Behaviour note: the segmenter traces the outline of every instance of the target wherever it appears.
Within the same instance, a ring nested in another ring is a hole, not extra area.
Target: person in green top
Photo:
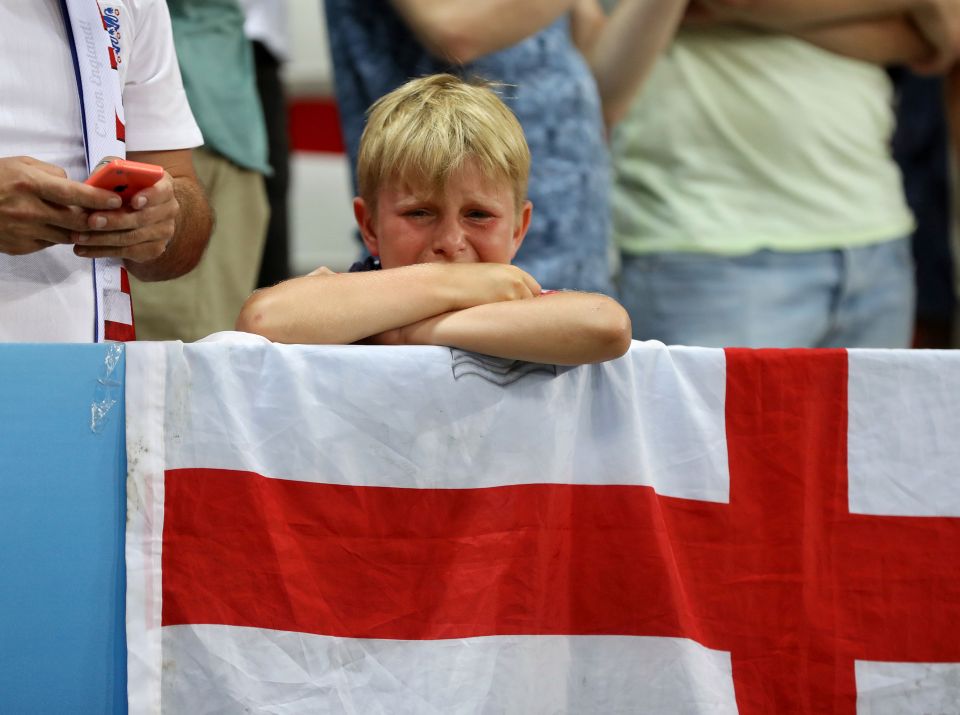
[[[915,62],[946,66],[957,53],[957,33],[953,31],[958,0],[707,0],[691,5],[691,14],[623,122],[614,129],[611,146],[616,174],[613,208],[614,235],[622,254],[621,299],[632,315],[635,338],[709,346],[786,347],[908,347],[911,340],[914,290],[909,238],[914,226],[889,144],[894,124],[891,83],[882,65]]]
[[[162,283],[146,284],[138,282],[131,288],[136,297],[136,324],[139,339],[192,341],[218,331],[231,329],[242,304],[255,287],[269,213],[263,178],[269,171],[266,129],[256,85],[251,44],[244,34],[244,15],[235,0],[168,0],[176,49],[187,97],[204,138],[204,146],[193,152],[197,173],[217,218],[208,248],[197,269],[183,278]]]

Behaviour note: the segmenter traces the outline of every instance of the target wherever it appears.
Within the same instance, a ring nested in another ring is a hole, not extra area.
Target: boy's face
[[[433,193],[399,181],[389,182],[380,187],[375,212],[360,197],[354,200],[355,215],[365,244],[372,255],[379,256],[382,268],[391,268],[427,262],[480,262],[509,263],[516,253],[529,226],[532,204],[527,200],[518,214],[512,188],[507,182],[486,180],[474,161],[468,161],[459,171],[453,172],[442,191]]]

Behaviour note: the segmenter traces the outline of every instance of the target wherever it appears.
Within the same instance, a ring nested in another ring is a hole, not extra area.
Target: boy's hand
[[[442,345],[442,342],[438,342],[434,334],[434,328],[447,317],[460,311],[452,311],[427,318],[402,327],[387,330],[369,337],[362,342],[368,344],[386,346],[413,345]]]
[[[533,277],[521,269],[508,264],[490,263],[470,263],[468,264],[444,264],[444,270],[448,271],[456,296],[454,303],[456,308],[466,308],[484,304],[531,298],[540,295],[541,287]]]
[[[445,318],[454,314],[459,311],[451,311],[416,322],[398,329],[396,337],[397,342],[391,344],[412,345],[442,345],[443,343],[437,340],[436,327],[443,322]]]
[[[367,337],[364,342],[377,345],[420,345],[441,344],[434,335],[434,330],[444,319],[460,310],[483,305],[533,298],[541,294],[541,288],[535,279],[523,270],[509,264],[489,263],[468,263],[464,264],[440,264],[445,275],[458,292],[457,308],[396,328]]]

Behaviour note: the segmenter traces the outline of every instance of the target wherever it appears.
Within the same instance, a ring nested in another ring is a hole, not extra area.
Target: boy
[[[335,274],[325,268],[254,293],[243,306],[236,328],[287,343],[346,344],[361,341],[378,344],[422,344],[443,345],[506,358],[557,364],[579,364],[619,358],[630,346],[630,320],[621,305],[603,295],[563,291],[544,295],[533,277],[510,264],[529,226],[533,205],[525,198],[531,158],[520,125],[512,113],[489,88],[468,84],[451,75],[435,75],[411,81],[375,102],[360,144],[357,169],[359,195],[353,202],[361,236],[372,258],[347,274]]]

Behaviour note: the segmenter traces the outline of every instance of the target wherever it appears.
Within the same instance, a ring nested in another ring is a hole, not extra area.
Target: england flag
[[[960,356],[949,353],[892,351],[718,350],[636,343],[621,360],[576,369],[513,363],[436,347],[292,346],[215,341],[207,344],[147,343],[127,346],[127,627],[130,712],[137,713],[736,713],[747,714],[960,713]]]

